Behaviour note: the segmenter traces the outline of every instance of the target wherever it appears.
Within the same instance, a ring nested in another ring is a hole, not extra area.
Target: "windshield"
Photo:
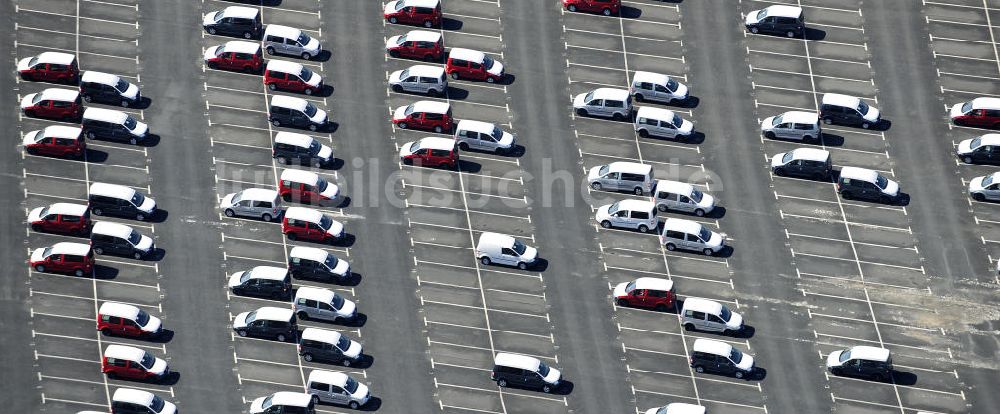
[[[974,149],[979,147],[981,144],[981,137],[976,137],[978,138],[974,138],[970,143],[970,148]]]
[[[396,44],[399,45],[405,43],[407,40],[407,35],[405,34],[400,36],[399,36],[396,41]]]
[[[327,257],[324,263],[328,268],[333,269],[337,266],[338,260],[335,256],[331,255],[327,255]]]
[[[256,320],[256,315],[257,311],[255,310],[248,313],[245,320],[247,324],[249,324],[254,321]]]
[[[484,59],[483,64],[486,69],[490,69],[494,66],[495,62],[492,58],[488,56],[484,56]]]
[[[678,82],[671,78],[668,78],[666,85],[667,89],[671,92],[675,92],[679,86]]]
[[[272,402],[273,396],[267,396],[262,403],[262,408],[266,409],[273,405],[273,400]]]
[[[690,198],[697,203],[701,202],[703,198],[703,193],[698,190],[694,189],[693,188]]]
[[[345,352],[349,349],[350,345],[350,340],[348,340],[346,336],[341,335],[336,345],[341,351],[345,351]]]
[[[876,178],[876,183],[879,188],[884,190],[887,187],[888,181],[884,176],[878,175]]]
[[[243,192],[241,191],[234,194],[232,199],[232,203],[235,204],[241,201]]]
[[[539,374],[545,377],[549,374],[550,370],[548,366],[543,363],[540,363],[539,366],[538,370]]]
[[[711,233],[707,228],[703,227],[702,226],[699,236],[702,240],[702,241],[707,242],[711,239]]]
[[[43,249],[42,255],[43,257],[47,257],[51,255],[51,251],[52,249],[51,247],[47,247]]]
[[[305,108],[305,114],[310,117],[313,117],[317,112],[317,108],[310,103],[307,103],[306,107]]]
[[[301,71],[299,75],[300,79],[307,81],[312,78],[313,74],[313,72],[309,69],[303,66]]]
[[[993,183],[994,177],[993,175],[987,175],[982,181],[982,186],[988,186]],[[44,215],[44,211],[46,210],[43,210],[43,217]]]
[[[332,224],[332,219],[324,215],[321,219],[319,225],[325,230],[329,230]]]
[[[851,350],[847,350],[842,352],[839,358],[839,362],[843,363],[851,359]]]
[[[675,114],[672,120],[672,125],[673,123],[674,127],[679,128],[682,126],[683,122],[682,118],[678,115]]]
[[[309,145],[310,153],[313,154],[317,154],[321,148],[321,144],[317,141],[314,138]]]
[[[781,124],[783,116],[784,115],[779,115],[772,118],[772,126],[776,126],[780,124]]]
[[[38,62],[38,57],[33,57],[29,59],[28,66],[29,68],[35,66]]]
[[[249,280],[251,276],[252,275],[250,271],[243,271],[239,279],[240,283],[242,284]]]
[[[119,78],[118,82],[116,83],[115,88],[118,92],[123,93],[128,89],[129,83]]]
[[[400,74],[399,78],[400,80],[404,80],[408,78],[409,72],[409,70],[408,69],[404,69]]]
[[[411,105],[408,105],[404,110],[404,115],[408,116],[414,112],[414,107],[411,103]]]
[[[973,105],[972,101],[970,101],[965,103],[964,103],[962,107],[961,108],[962,113],[967,113],[972,110]]]
[[[521,242],[522,241],[516,240],[515,240],[513,245],[513,249],[518,255],[522,255],[525,253],[526,249],[526,245]]]
[[[791,161],[793,158],[793,154],[790,150],[789,152],[787,152],[783,155],[782,160],[783,163],[787,163]]]
[[[609,169],[609,165],[603,165],[605,166],[601,166],[599,170],[599,175],[602,176],[606,175],[608,173]]]
[[[497,141],[500,141],[503,136],[503,132],[502,131],[499,127],[495,127],[492,133],[493,138]]]
[[[323,192],[327,189],[328,185],[326,181],[322,179],[318,179],[316,185],[317,189],[322,193]]]
[[[41,101],[42,97],[40,93],[36,93],[32,99],[31,103],[36,104]]]
[[[729,358],[733,363],[738,364],[740,363],[743,357],[742,353],[737,349],[733,347]]]
[[[131,202],[136,206],[140,206],[143,202],[144,201],[144,197],[141,193],[137,192],[134,192]]]
[[[865,102],[861,101],[860,101],[857,109],[860,113],[865,114],[867,114],[870,108],[869,107]]]
[[[39,213],[39,217],[43,217],[47,216],[49,209],[49,207],[47,206],[41,209]],[[984,180],[984,184],[989,184],[985,181],[987,180]],[[989,178],[990,177],[986,178],[989,179]]]
[[[142,358],[140,362],[141,365],[148,370],[152,368],[153,364],[155,363],[155,359],[150,353],[146,352],[147,353],[144,353]]]
[[[333,297],[331,302],[334,307],[334,308],[339,309],[338,310],[342,308],[344,303],[344,299],[340,296],[335,294]]]
[[[218,22],[222,19],[223,15],[222,11],[217,11],[212,13],[212,17],[211,17],[214,22]]]
[[[632,292],[636,288],[636,284],[634,281],[628,283],[625,288],[625,292],[628,293]]]
[[[594,93],[593,91],[584,96],[584,102],[590,102],[593,98]]]
[[[399,11],[403,9],[405,6],[403,1],[401,0],[399,1],[397,1],[395,5],[395,11]]]
[[[139,325],[144,326],[149,322],[150,318],[148,314],[144,311],[140,310],[137,315],[136,320],[136,321]]]
[[[611,215],[614,215],[619,209],[619,202],[614,202],[616,203],[611,204],[608,209],[608,213]]]
[[[142,236],[136,231],[134,230],[129,234],[128,241],[133,245],[137,245],[140,241]]]
[[[130,130],[134,130],[135,129],[137,125],[137,121],[133,118],[131,116],[127,116],[129,117],[126,117],[124,122],[124,126]]]
[[[345,390],[352,394],[357,391],[358,387],[358,382],[349,376],[345,385]]]
[[[420,145],[421,141],[416,141],[414,142],[413,142],[410,148],[410,152],[413,153],[415,153],[421,149]]]
[[[309,43],[311,39],[309,36],[304,33],[300,32],[300,34],[298,38],[297,37],[297,42],[301,45],[305,45]]]
[[[154,395],[152,400],[150,406],[154,411],[159,412],[163,409],[164,405],[164,401],[158,396]]]
[[[732,314],[730,311],[727,307],[723,306],[721,309],[721,317],[725,322],[729,322],[732,316]]]
[[[764,19],[767,15],[767,9],[762,9],[764,10],[761,10],[757,13],[756,18],[758,21]]]

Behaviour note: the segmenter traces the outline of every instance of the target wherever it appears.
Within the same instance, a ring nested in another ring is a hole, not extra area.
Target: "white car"
[[[574,99],[573,104],[574,109],[579,116],[594,116],[611,118],[617,121],[625,120],[630,118],[632,114],[632,99],[628,90],[615,88],[599,88],[589,92],[577,95]]]
[[[968,188],[970,196],[977,201],[984,201],[988,200],[995,201],[1000,200],[1000,170],[989,175],[976,177],[970,180]]]

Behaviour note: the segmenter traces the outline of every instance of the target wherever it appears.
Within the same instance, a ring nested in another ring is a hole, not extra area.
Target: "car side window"
[[[468,61],[461,59],[451,59],[450,63],[454,66],[463,67],[467,67],[468,65]]]
[[[705,319],[705,314],[704,312],[694,311],[688,311],[690,316],[696,319],[703,320]]]
[[[444,117],[444,115],[439,113],[426,113],[424,117],[427,120],[442,120]]]
[[[449,155],[450,151],[446,150],[434,149],[431,151],[431,155],[437,157],[446,157]]]
[[[647,294],[648,296],[662,298],[667,296],[666,291],[656,290],[648,290]]]
[[[411,76],[401,81],[404,82],[415,83],[418,81],[418,77],[416,76]]]
[[[637,122],[641,124],[644,124],[653,126],[657,126],[658,124],[657,120],[656,119],[646,118],[638,118]]]
[[[697,235],[691,234],[686,234],[686,240],[690,242],[699,242],[701,241]]]
[[[64,255],[64,257],[63,258],[65,262],[74,263],[81,263],[85,261],[84,256],[68,255]]]
[[[329,388],[330,387],[326,384],[318,383],[314,382],[315,383],[310,383],[309,389],[310,388],[311,390],[327,392]]]
[[[1000,117],[1000,110],[994,109],[989,109],[985,111],[986,113],[985,115],[989,117]]]
[[[605,100],[605,106],[609,108],[620,108],[624,107],[624,102],[622,101],[614,100],[608,99],[610,100]]]
[[[512,248],[503,248],[502,247],[501,252],[504,255],[515,256],[517,255]]]
[[[793,128],[797,130],[810,130],[814,129],[812,124],[795,123]]]
[[[420,83],[429,84],[434,84],[438,83],[438,79],[431,77],[420,77],[419,80]]]
[[[685,238],[685,234],[678,231],[672,230],[668,230],[666,233],[666,237],[669,238],[682,240]]]
[[[645,211],[632,211],[631,214],[631,218],[636,219],[645,220],[649,218],[649,213]]]
[[[715,315],[708,315],[708,320],[711,322],[720,323],[724,323],[721,318]]]
[[[592,106],[603,106],[604,104],[604,100],[602,99],[594,99],[586,103],[587,105]]]
[[[669,92],[667,88],[661,85],[656,85],[655,87],[655,91],[658,92],[668,93]]]

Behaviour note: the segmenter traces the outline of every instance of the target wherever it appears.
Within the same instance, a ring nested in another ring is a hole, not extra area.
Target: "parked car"
[[[425,94],[431,96],[444,96],[448,89],[448,83],[446,77],[445,69],[439,66],[421,65],[415,65],[405,69],[392,72],[389,76],[388,82],[392,90],[398,93],[405,92]]]
[[[141,234],[130,226],[120,224],[107,221],[99,221],[91,228],[90,239],[92,250],[96,255],[111,254],[132,257],[137,260],[147,258],[156,250],[152,238]]]
[[[632,82],[629,90],[634,99],[638,102],[653,101],[667,104],[676,103],[681,103],[687,101],[689,97],[689,90],[687,86],[679,82],[668,75],[664,74],[642,71],[636,71],[632,76]]]
[[[83,158],[86,152],[86,143],[83,137],[81,128],[58,125],[50,125],[41,130],[36,130],[26,133],[22,139],[22,143],[27,153],[34,155],[46,155],[64,158]]]
[[[155,200],[146,196],[132,188],[120,185],[97,182],[91,184],[88,197],[91,212],[96,216],[110,215],[131,218],[141,221],[152,217],[156,214],[157,208]]]
[[[222,45],[209,47],[204,54],[205,63],[209,68],[242,71],[248,73],[259,73],[264,64],[263,56],[260,44],[252,42],[242,41],[229,41]]]
[[[78,236],[86,235],[90,230],[93,223],[90,219],[89,207],[86,205],[67,203],[55,203],[50,205],[36,208],[30,211],[28,215],[28,223],[32,230],[73,235]]]
[[[399,151],[400,160],[404,164],[409,165],[428,166],[426,167],[436,166],[442,168],[454,169],[458,165],[459,155],[459,149],[454,138],[427,137],[414,142],[409,142],[402,145]]]
[[[766,118],[761,123],[761,134],[768,139],[776,139],[778,138],[796,140],[801,140],[805,142],[818,142],[822,135],[818,114],[814,112],[794,111],[789,111],[782,114]]]
[[[747,30],[754,34],[761,33],[767,33],[784,35],[790,38],[801,36],[805,31],[802,7],[783,5],[772,5],[760,10],[755,10],[748,13],[745,18],[745,26]]]
[[[666,249],[672,251],[678,249],[697,251],[709,256],[713,255],[721,251],[725,245],[724,238],[718,233],[714,232],[697,222],[689,220],[671,218],[667,218],[664,223],[662,232],[660,235],[660,242],[664,245]]]
[[[462,79],[483,80],[488,83],[505,82],[505,76],[504,65],[483,53],[479,51],[463,48],[452,48],[448,54],[445,67],[445,71],[455,80]]]
[[[357,409],[366,404],[371,397],[369,387],[359,382],[345,373],[322,370],[311,370],[307,378],[306,385],[307,390],[312,396],[313,402],[321,402],[348,406],[352,409]]]
[[[328,289],[308,286],[302,286],[297,289],[293,301],[293,307],[299,320],[319,319],[333,322],[342,321],[352,322],[357,316],[357,307],[355,303]]]
[[[488,152],[497,153],[508,153],[514,149],[516,135],[505,131],[495,124],[487,122],[468,120],[460,120],[456,127],[454,135],[455,139],[458,143],[460,150],[465,151],[472,149]]]
[[[308,60],[319,55],[322,51],[322,46],[318,40],[309,36],[303,31],[299,29],[287,26],[273,24],[269,24],[265,29],[263,36],[263,44],[267,53],[271,55],[280,54],[297,56],[303,59]]]
[[[697,373],[712,372],[735,376],[737,378],[745,378],[750,376],[755,372],[754,358],[743,353],[728,343],[707,339],[697,339],[693,344],[689,358],[690,365]]]
[[[125,388],[117,388],[112,396],[111,405],[112,413],[139,414],[177,414],[176,406],[172,403],[164,400],[160,397],[149,392],[140,390]]]
[[[629,282],[623,282],[616,285],[611,293],[617,306],[627,306],[648,308],[660,311],[666,311],[674,309],[676,296],[673,280],[649,277],[641,277]]]
[[[671,211],[675,211],[694,214],[696,216],[701,217],[711,213],[715,209],[716,203],[715,197],[696,189],[693,185],[676,181],[668,180],[657,180],[649,201],[656,203],[657,209],[662,212]]]
[[[322,77],[309,69],[300,63],[274,59],[267,61],[263,78],[263,84],[271,90],[283,90],[302,93],[309,95],[322,92],[324,86]]]
[[[598,191],[604,190],[609,191],[628,191],[638,195],[649,194],[653,189],[655,182],[652,166],[647,164],[620,161],[593,167],[588,172],[587,180],[592,189]]]
[[[389,38],[386,42],[385,48],[389,55],[396,58],[405,58],[422,59],[426,61],[440,61],[444,53],[444,47],[441,33],[423,30],[412,30],[403,35],[396,35]]]
[[[315,414],[314,402],[311,394],[298,392],[279,391],[264,397],[260,397],[253,400],[249,409],[250,414]]]
[[[421,25],[427,28],[440,27],[442,20],[442,14],[440,0],[393,0],[386,3],[383,12],[384,19],[388,22],[394,24],[406,24]]]
[[[1000,134],[996,133],[990,133],[975,138],[962,140],[958,145],[956,150],[956,154],[964,163],[971,164],[996,164],[1000,163]]]
[[[343,224],[314,209],[302,207],[288,207],[283,215],[282,232],[291,240],[302,240],[332,243],[345,238],[345,232]]]
[[[284,268],[271,266],[257,266],[249,270],[236,272],[229,276],[228,286],[234,295],[262,297],[276,299],[288,299],[292,291],[292,285],[288,270]]]
[[[311,165],[316,168],[320,168],[330,166],[335,159],[332,149],[329,146],[322,144],[314,138],[304,134],[282,131],[275,134],[272,150],[272,156],[278,163],[287,165],[294,161],[304,165]]]
[[[306,204],[325,205],[335,205],[342,201],[339,188],[336,184],[328,182],[315,173],[308,171],[292,169],[283,169],[279,179],[279,193],[284,201],[295,201]]]
[[[595,213],[595,220],[604,228],[620,227],[638,230],[640,232],[645,233],[651,230],[655,231],[658,227],[657,208],[653,202],[646,200],[625,199],[617,202],[599,207]]]
[[[493,263],[510,266],[515,266],[522,270],[526,270],[535,264],[538,258],[538,252],[536,248],[527,245],[511,236],[492,232],[484,232],[480,234],[474,253],[483,265],[489,265]]]
[[[718,302],[706,299],[690,297],[684,300],[681,312],[681,322],[687,331],[701,331],[718,332],[728,335],[742,332],[744,328],[742,316],[738,313],[730,311],[726,306]]]
[[[856,346],[849,349],[833,351],[827,357],[826,365],[830,373],[840,376],[848,376],[868,378],[878,381],[882,381],[892,378],[893,372],[893,366],[890,351],[884,348],[868,346]]]
[[[79,119],[83,110],[82,101],[78,90],[74,90],[57,88],[47,88],[40,92],[27,94],[22,99],[20,103],[20,107],[25,116],[65,121],[74,121]]]
[[[121,111],[93,107],[89,107],[83,113],[81,124],[83,132],[89,139],[103,139],[124,142],[134,145],[147,140],[149,132],[148,125],[137,120],[129,114]]]
[[[233,321],[233,330],[241,337],[251,336],[271,339],[275,339],[280,342],[296,338],[298,331],[294,313],[289,307],[262,307],[255,310],[238,314]]]
[[[84,101],[89,103],[94,102],[117,105],[124,107],[136,106],[140,103],[142,98],[139,88],[135,85],[123,79],[117,75],[94,71],[85,71],[82,75],[79,86],[81,95]]]
[[[988,175],[976,177],[970,180],[968,187],[970,196],[975,200],[980,202],[989,200],[994,201],[1000,200],[1000,171]]]
[[[892,202],[898,199],[900,192],[899,184],[892,180],[885,177],[876,171],[868,169],[855,167],[843,167],[840,172],[837,182],[837,190],[844,199],[862,199],[880,202]]]
[[[204,15],[203,20],[203,26],[207,33],[214,35],[218,34],[236,36],[241,36],[246,39],[259,38],[262,27],[260,13],[260,9],[255,7],[234,6],[230,6],[220,11],[213,11]]]
[[[299,354],[306,362],[319,361],[326,361],[340,364],[347,367],[358,364],[363,356],[363,348],[361,344],[336,331],[309,327],[303,330],[301,336],[298,347]]]
[[[609,16],[619,14],[621,0],[562,0],[562,4],[565,9],[571,12],[579,12],[600,13],[605,16]]]
[[[491,374],[491,380],[495,381],[499,387],[506,387],[510,386],[539,389],[546,393],[550,393],[562,384],[562,376],[559,370],[548,366],[536,358],[524,355],[500,352],[494,357],[494,364]]]
[[[102,372],[110,378],[123,378],[127,379],[161,381],[170,373],[168,365],[164,360],[156,357],[148,352],[136,347],[115,344],[107,346],[104,351],[101,366]]]
[[[35,249],[31,254],[29,265],[36,271],[42,273],[48,272],[69,273],[79,277],[92,274],[94,269],[94,256],[89,244],[69,242],[61,242],[48,247]]]
[[[825,124],[835,124],[859,126],[865,129],[879,125],[881,121],[880,111],[876,108],[870,106],[859,98],[846,95],[831,93],[827,93],[823,95],[821,103],[819,116]]]
[[[43,52],[38,55],[21,59],[17,64],[17,70],[19,75],[23,80],[30,81],[40,81],[57,82],[69,84],[75,84],[79,75],[79,71],[75,54],[56,52]]]
[[[104,335],[116,335],[130,337],[147,338],[156,337],[162,333],[162,323],[160,319],[147,313],[136,306],[114,302],[103,302],[98,310],[97,319],[97,330]]]
[[[343,282],[351,276],[351,268],[348,262],[337,257],[325,250],[306,246],[296,246],[289,252],[288,269],[292,276],[299,278],[315,279],[330,282]]]
[[[393,112],[392,121],[395,126],[401,129],[412,129],[432,131],[436,133],[446,133],[451,131],[454,125],[454,120],[450,103],[444,102],[425,100],[421,100],[405,106],[400,106]]]
[[[797,148],[790,151],[773,155],[771,162],[771,169],[774,174],[780,176],[794,176],[811,178],[816,179],[828,180],[832,174],[832,160],[830,152],[826,150],[814,148]]]
[[[281,214],[281,201],[278,192],[270,189],[252,188],[248,188],[238,192],[228,194],[221,199],[220,203],[220,207],[227,217],[245,216],[250,217],[259,218],[264,221],[271,221]]]
[[[1000,129],[1000,98],[996,98],[978,97],[966,102],[955,104],[950,110],[950,117],[953,123],[957,125]]]
[[[632,104],[632,99],[629,91],[625,89],[609,88],[599,88],[592,91],[580,94],[575,97],[573,103],[574,109],[579,116],[594,116],[611,118],[617,121],[631,119],[633,109]]]
[[[636,114],[634,124],[634,130],[639,136],[644,138],[652,136],[684,140],[688,139],[693,132],[693,123],[683,119],[676,113],[667,109],[645,106],[639,108]]]
[[[272,95],[271,100],[268,117],[269,122],[275,127],[279,127],[284,126],[298,128],[303,128],[313,131],[318,131],[327,127],[329,120],[327,112],[318,108],[310,102],[300,98],[280,95]]]

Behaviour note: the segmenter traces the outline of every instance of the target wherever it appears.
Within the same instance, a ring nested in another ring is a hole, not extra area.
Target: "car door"
[[[619,190],[619,181],[621,173],[619,172],[611,172],[600,178],[600,182],[603,188],[609,190]]]
[[[692,212],[695,210],[696,206],[690,198],[687,195],[677,194],[678,200],[677,205],[679,210],[687,212]]]
[[[342,405],[346,405],[350,402],[350,397],[346,390],[339,386],[335,385],[330,385],[330,399],[336,404]]]
[[[690,320],[693,324],[697,330],[704,330],[705,324],[705,313],[698,311],[688,311],[686,315]]]
[[[316,223],[309,222],[307,228],[307,233],[308,231],[307,238],[314,240],[322,240],[325,235],[325,231]]]
[[[322,302],[317,302],[317,313],[319,318],[332,321],[336,319],[337,315],[335,310],[330,304]]]
[[[707,314],[705,326],[706,330],[715,331],[720,331],[726,328],[725,322],[719,316],[712,314]]]
[[[677,130],[675,126],[671,123],[667,121],[663,120],[658,120],[658,135],[670,138],[674,138],[677,134]]]
[[[513,249],[505,247],[501,249],[500,260],[502,264],[510,265],[514,265],[518,262],[519,257]]]
[[[604,102],[603,99],[593,99],[586,103],[586,109],[588,113],[593,115],[604,116],[605,114]]]
[[[670,91],[666,87],[662,85],[657,84],[653,86],[655,99],[661,102],[669,102],[672,96]]]
[[[687,249],[692,250],[701,250],[701,240],[697,235],[693,234],[686,234],[685,239],[685,245]]]
[[[1000,200],[1000,183],[994,183],[984,188],[983,193],[986,199],[991,200]]]
[[[775,135],[781,138],[791,138],[791,131],[792,123],[785,122],[773,127],[773,131]]]
[[[426,92],[426,90],[421,90],[422,86],[419,82],[418,76],[409,76],[401,81],[401,85],[405,90],[417,92]]]

